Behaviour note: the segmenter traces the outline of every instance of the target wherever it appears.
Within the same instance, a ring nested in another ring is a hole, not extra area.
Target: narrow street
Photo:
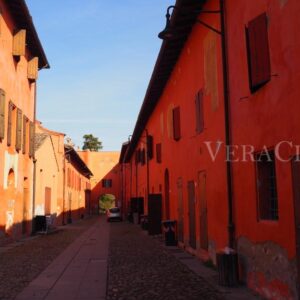
[[[244,288],[225,289],[217,286],[217,275],[216,271],[204,266],[200,261],[177,247],[166,247],[161,236],[151,237],[138,226],[127,222],[115,222],[107,223],[105,216],[96,219],[92,218],[69,225],[56,234],[27,240],[22,244],[5,251],[2,247],[2,259],[12,264],[11,258],[18,252],[18,259],[24,262],[17,262],[18,266],[23,265],[22,269],[7,265],[5,269],[12,269],[12,274],[6,274],[6,279],[0,283],[0,299],[6,300],[15,299],[19,300],[46,299],[86,300],[157,299],[221,299],[240,300],[257,299]],[[68,247],[57,249],[55,253],[52,248],[59,241],[61,245],[69,243]],[[46,248],[41,248],[42,243],[49,249],[48,254]],[[32,270],[29,266],[37,266],[37,270]],[[4,295],[3,291],[10,291]],[[76,232],[78,236],[75,240]]]

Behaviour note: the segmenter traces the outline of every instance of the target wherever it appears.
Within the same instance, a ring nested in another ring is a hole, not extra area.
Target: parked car
[[[109,221],[114,220],[122,221],[122,218],[120,208],[116,207],[112,208],[107,210],[107,222],[111,222]]]

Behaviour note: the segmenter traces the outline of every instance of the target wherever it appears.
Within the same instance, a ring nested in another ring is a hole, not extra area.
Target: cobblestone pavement
[[[208,300],[215,299],[223,299],[222,296],[203,279],[194,273],[181,263],[164,248],[161,243],[152,237],[150,237],[137,226],[131,224],[125,223],[112,223],[110,230],[110,238],[108,279],[107,300],[136,300],[141,299],[145,300],[149,299],[154,300],[158,299],[169,300],[183,299],[187,300],[198,299],[196,300],[204,299]]]
[[[0,300],[7,300],[14,299],[19,292],[25,287],[42,271],[73,241],[84,231],[90,227],[95,222],[96,218],[89,218],[70,225],[66,226],[60,231],[54,234],[42,236],[19,243],[18,245],[0,254]]]

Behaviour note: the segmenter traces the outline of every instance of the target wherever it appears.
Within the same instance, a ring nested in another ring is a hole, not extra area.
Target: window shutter
[[[156,145],[156,159],[157,163],[161,163],[162,161],[162,147],[161,143],[157,144]]]
[[[34,154],[34,139],[35,141],[34,134],[34,123],[32,122],[31,121],[29,127],[30,125],[29,131],[30,129],[29,136],[30,143],[29,146],[29,156],[33,158]]]
[[[203,102],[203,92],[202,90],[198,92],[195,99],[196,120],[196,131],[198,134],[202,132],[204,129],[204,119]]]
[[[28,76],[27,74],[29,80],[36,80],[38,77],[38,57],[35,57],[31,59],[28,63],[28,71],[27,69],[28,74]]]
[[[180,107],[177,107],[173,109],[173,136],[174,140],[178,141],[181,137],[180,119]]]
[[[21,150],[22,144],[22,110],[18,108],[17,111],[16,132],[16,149],[17,151]]]
[[[247,42],[248,60],[249,74],[250,84],[250,88],[252,92],[256,91],[261,86],[269,81],[271,77],[270,54],[269,50],[268,33],[268,22],[266,13],[263,13],[248,23],[248,28],[246,28]]]
[[[153,136],[149,135],[147,135],[147,149],[148,159],[152,159],[153,157]]]
[[[144,165],[146,160],[145,149],[142,149],[141,152],[141,164]]]
[[[12,119],[13,105],[11,101],[9,102],[8,115],[8,120],[7,137],[7,146],[10,146],[11,145],[12,131]]]
[[[135,163],[138,164],[139,162],[140,157],[139,150],[140,149],[136,150],[135,155]]]
[[[5,102],[5,93],[1,88],[0,91],[0,140],[4,139],[5,135]]]
[[[22,149],[22,153],[24,154],[26,153],[27,141],[27,118],[24,114],[23,117],[23,137],[22,142],[23,140]]]
[[[26,47],[26,31],[25,29],[21,29],[14,35],[13,40],[13,56],[23,56],[25,55]]]

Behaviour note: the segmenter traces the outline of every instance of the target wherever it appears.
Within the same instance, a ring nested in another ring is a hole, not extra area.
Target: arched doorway
[[[6,214],[6,218],[5,231],[7,235],[12,235],[13,231],[14,220],[14,216],[15,196],[16,191],[15,186],[15,177],[14,170],[10,168],[7,181],[7,194],[8,204]]]
[[[164,212],[165,218],[166,220],[170,219],[170,189],[169,176],[169,172],[167,168],[165,171],[164,177],[165,193],[165,199],[164,204],[165,202],[165,208]]]
[[[116,206],[115,200],[116,202],[116,197],[112,194],[104,194],[100,196],[99,201],[99,214],[104,213],[109,209]]]

